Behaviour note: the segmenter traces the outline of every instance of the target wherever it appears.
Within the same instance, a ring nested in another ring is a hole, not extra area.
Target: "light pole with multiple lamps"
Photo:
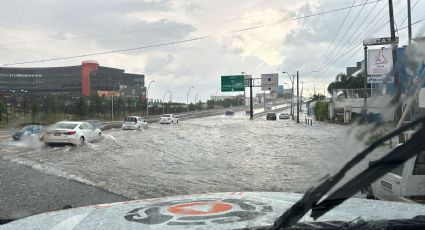
[[[195,87],[192,86],[190,87],[189,88],[187,94],[187,112],[189,112],[189,94],[191,89]]]
[[[151,83],[155,82],[153,79],[148,85],[148,87],[146,91],[146,98],[145,96],[146,100],[146,117],[148,117],[148,102],[149,104],[148,97],[148,92],[151,85]]]
[[[299,102],[300,102],[299,93],[299,72],[298,70],[296,75],[293,75],[292,74],[292,79],[289,74],[290,73],[284,72],[281,73],[286,73],[290,79],[292,83],[292,91],[293,93],[294,81],[295,76],[297,77],[297,123],[299,123],[299,116],[300,106],[301,106]],[[291,97],[291,108],[292,116],[293,118],[292,99],[294,97]],[[315,70],[313,71],[307,73],[321,72],[316,70]],[[294,121],[294,118],[293,119]]]
[[[288,76],[290,80],[292,85],[291,92],[291,115],[293,121],[294,119],[293,103],[294,89],[294,81],[295,75],[292,75],[292,79],[291,76],[288,72],[281,72],[284,74],[286,73]]]

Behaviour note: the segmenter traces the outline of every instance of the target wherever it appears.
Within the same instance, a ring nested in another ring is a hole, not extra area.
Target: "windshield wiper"
[[[358,192],[362,189],[370,185],[371,183],[407,160],[425,149],[425,117],[422,117],[382,137],[373,143],[345,164],[343,168],[335,175],[328,178],[316,187],[311,188],[305,195],[281,216],[274,223],[273,229],[278,229],[292,226],[298,222],[309,210],[313,209],[311,216],[316,219],[338,205]],[[324,196],[328,192],[345,176],[346,172],[367,156],[372,151],[377,147],[386,141],[400,134],[405,131],[418,125],[422,124],[416,133],[412,135],[411,139],[401,146],[388,153],[374,164],[346,183],[334,192],[322,202],[318,203]]]

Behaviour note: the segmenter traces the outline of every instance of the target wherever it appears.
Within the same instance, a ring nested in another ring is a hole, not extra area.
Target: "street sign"
[[[385,45],[392,44],[391,37],[383,37],[385,38],[380,38],[366,39],[363,41],[363,45],[365,46],[380,45]],[[399,39],[397,36],[396,39],[395,44],[398,44],[399,40]]]
[[[284,94],[284,89],[283,85],[278,85],[276,89],[276,93],[279,94]]]
[[[376,75],[378,76],[368,76],[367,81],[367,83],[385,83],[383,82],[391,83],[393,82],[393,78],[392,78],[387,75],[381,75],[383,76]]]
[[[244,81],[245,76],[243,75],[234,75],[230,76],[221,76],[221,92],[225,92],[244,91],[245,89],[245,79]]]
[[[391,48],[382,48],[380,49],[368,50],[368,58],[367,71],[368,75],[386,75],[391,74],[393,66],[392,52]]]
[[[263,91],[270,90],[275,90],[278,85],[278,74],[276,73],[272,74],[262,74],[261,77],[261,87]]]

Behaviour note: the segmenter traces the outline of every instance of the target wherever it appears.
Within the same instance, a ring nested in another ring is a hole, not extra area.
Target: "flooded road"
[[[268,121],[262,118],[252,121],[242,112],[232,117],[218,116],[188,120],[172,125],[151,124],[148,129],[140,131],[123,131],[118,129],[105,131],[101,141],[78,147],[47,147],[39,143],[21,144],[12,148],[6,153],[1,154],[4,159],[28,166],[40,171],[96,186],[132,199],[141,199],[174,195],[232,191],[277,191],[302,193],[323,176],[333,173],[364,146],[355,139],[351,127],[316,123],[311,126],[303,123],[297,124],[291,120]],[[357,171],[366,166],[366,162],[357,168]]]

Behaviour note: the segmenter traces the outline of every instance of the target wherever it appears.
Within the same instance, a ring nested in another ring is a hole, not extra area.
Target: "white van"
[[[367,198],[372,199],[377,199],[390,201],[413,202],[425,203],[425,150],[416,156],[410,159],[392,171],[386,174],[371,184],[367,192]]]

